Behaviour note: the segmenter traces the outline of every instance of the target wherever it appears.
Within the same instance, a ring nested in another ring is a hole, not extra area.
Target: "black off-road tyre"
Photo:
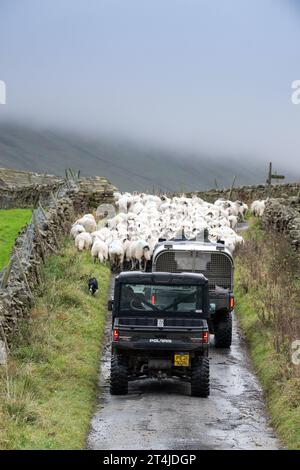
[[[215,327],[215,347],[218,348],[230,348],[230,347],[232,343],[232,317],[230,312],[228,316],[223,319],[219,320]]]
[[[209,396],[210,390],[209,366],[209,358],[201,358],[194,361],[192,365],[191,372],[191,396],[203,397],[205,398]]]
[[[112,355],[111,361],[110,384],[110,395],[126,395],[128,392],[128,372],[127,367],[124,360],[123,360],[118,356]]]

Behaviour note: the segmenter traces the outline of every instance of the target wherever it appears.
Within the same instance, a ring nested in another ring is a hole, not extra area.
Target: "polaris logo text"
[[[170,339],[154,338],[155,339],[150,339],[149,342],[154,343],[172,343],[172,340]]]

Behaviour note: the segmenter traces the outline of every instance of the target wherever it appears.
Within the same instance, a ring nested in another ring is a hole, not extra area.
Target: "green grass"
[[[30,323],[24,321],[20,334],[13,346],[8,366],[8,378],[2,369],[0,407],[0,449],[81,449],[85,447],[85,442],[96,400],[98,376],[102,340],[105,326],[107,297],[110,275],[108,267],[92,263],[89,252],[77,253],[69,240],[60,255],[52,255],[44,269],[44,281],[37,293],[35,306],[32,311],[32,319]],[[93,298],[87,293],[87,279],[94,276],[100,281],[100,292]]]
[[[249,343],[251,358],[262,385],[266,399],[267,406],[271,422],[285,446],[290,449],[300,449],[300,366],[292,365],[290,345],[297,335],[297,325],[291,314],[294,307],[294,316],[298,304],[293,305],[290,311],[282,312],[286,319],[279,314],[273,318],[270,312],[274,308],[274,302],[269,299],[275,299],[279,291],[283,297],[286,290],[286,297],[285,302],[293,302],[293,298],[290,294],[290,284],[294,281],[299,296],[299,287],[294,276],[287,287],[280,285],[281,279],[276,283],[276,271],[272,279],[269,273],[275,257],[271,247],[274,240],[271,235],[269,240],[260,228],[260,223],[251,221],[249,230],[245,235],[246,240],[264,243],[263,256],[259,256],[254,251],[253,258],[249,252],[239,254],[236,261],[235,297],[236,301],[236,309],[240,322],[241,327],[244,332]],[[251,269],[259,274],[259,285],[255,285],[255,279],[251,280]],[[253,260],[256,255],[258,265],[253,268]],[[264,284],[263,278],[267,284],[267,288]],[[281,261],[277,260],[280,266]],[[264,312],[263,317],[260,312]],[[283,318],[283,323],[279,322]]]
[[[0,210],[0,270],[2,270],[7,264],[9,260],[11,250],[14,244],[16,239],[19,232],[30,220],[32,212],[31,209],[8,209],[6,210]]]

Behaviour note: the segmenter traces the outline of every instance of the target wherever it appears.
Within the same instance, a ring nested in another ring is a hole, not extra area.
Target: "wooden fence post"
[[[285,176],[283,175],[279,175],[275,172],[276,173],[273,173],[272,166],[272,162],[269,163],[269,168],[267,180],[266,179],[267,187],[267,194],[269,198],[271,196],[272,188],[272,181],[273,179],[277,180],[281,179],[281,180],[285,179]]]
[[[233,181],[231,186],[228,198],[230,201],[232,194],[236,178],[236,175],[234,175]]]

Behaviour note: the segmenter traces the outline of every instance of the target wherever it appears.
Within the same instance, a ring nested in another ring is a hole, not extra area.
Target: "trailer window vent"
[[[188,251],[184,252],[180,251],[177,252],[172,250],[163,252],[158,255],[155,261],[155,271],[160,272],[169,272],[173,273],[184,272],[196,272],[201,273],[208,279],[210,290],[214,290],[218,287],[231,290],[233,282],[233,267],[229,256],[226,255],[223,251],[213,252],[195,252]]]

